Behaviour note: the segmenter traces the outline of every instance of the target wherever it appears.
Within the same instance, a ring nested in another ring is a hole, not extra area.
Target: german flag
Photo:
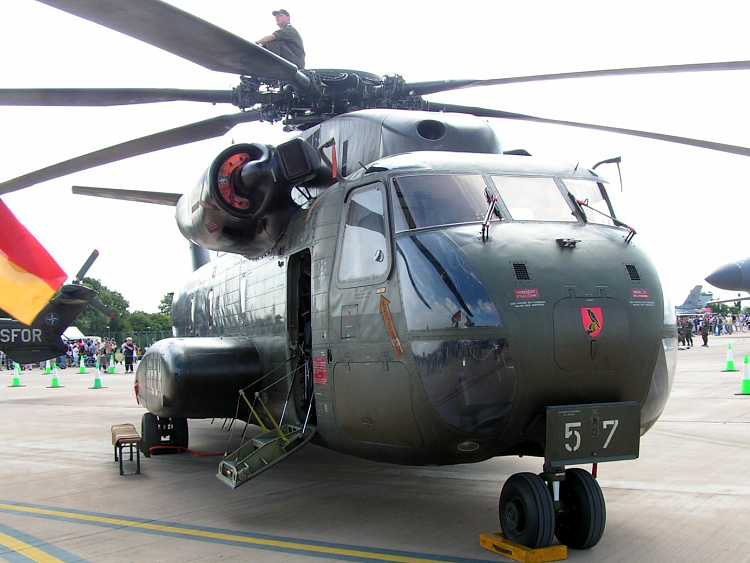
[[[18,220],[0,199],[0,307],[25,324],[31,325],[36,317],[65,282],[67,275],[45,249]]]

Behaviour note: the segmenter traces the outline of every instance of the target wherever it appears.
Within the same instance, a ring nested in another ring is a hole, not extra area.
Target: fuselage
[[[509,454],[544,455],[544,407],[564,404],[636,401],[641,404],[641,432],[645,432],[661,414],[670,391],[674,369],[674,317],[666,309],[655,267],[624,228],[575,204],[575,199],[597,199],[602,181],[590,171],[551,166],[530,157],[432,151],[409,153],[383,158],[343,178],[298,210],[274,253],[255,260],[225,254],[198,270],[174,300],[175,337],[212,337],[253,343],[258,363],[248,373],[248,382],[290,360],[307,329],[311,336],[317,439],[324,446],[363,457],[408,464],[463,463]],[[268,395],[278,414],[288,393],[282,386]],[[605,194],[598,205],[608,213]],[[491,209],[491,196],[499,202]]]

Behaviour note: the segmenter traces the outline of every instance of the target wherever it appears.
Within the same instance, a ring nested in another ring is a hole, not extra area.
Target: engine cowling
[[[255,143],[233,145],[219,154],[193,190],[181,198],[177,203],[176,217],[179,229],[187,239],[206,249],[243,254],[249,257],[258,257],[272,250],[284,233],[292,216],[298,207],[291,198],[291,188],[325,173],[319,157],[309,144],[300,139],[295,139],[277,147]]]

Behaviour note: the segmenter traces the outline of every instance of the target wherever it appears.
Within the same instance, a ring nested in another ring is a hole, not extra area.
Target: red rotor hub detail
[[[238,210],[248,210],[251,204],[249,200],[237,194],[232,175],[234,171],[241,167],[251,159],[250,155],[246,153],[239,153],[229,157],[220,165],[217,175],[217,186],[223,200],[231,207]]]

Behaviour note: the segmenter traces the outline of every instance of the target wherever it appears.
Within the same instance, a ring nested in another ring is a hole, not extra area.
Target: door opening
[[[291,365],[296,374],[292,391],[297,419],[302,423],[315,424],[315,410],[311,403],[314,397],[312,365],[312,314],[311,256],[309,248],[294,255],[290,258],[288,270],[289,282],[289,302],[290,306],[288,311],[289,335],[289,343],[294,360]]]

